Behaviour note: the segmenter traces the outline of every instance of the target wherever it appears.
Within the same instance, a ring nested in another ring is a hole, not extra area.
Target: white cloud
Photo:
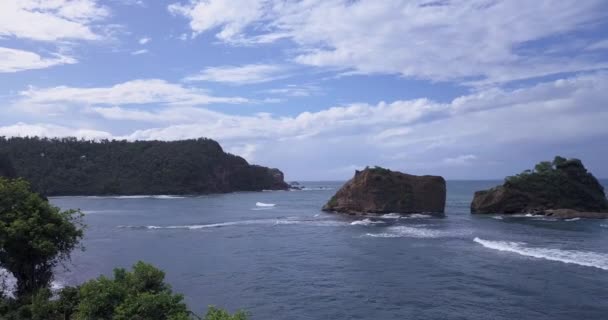
[[[444,159],[443,161],[445,164],[452,165],[464,165],[469,164],[473,161],[477,159],[477,156],[476,156],[472,154],[468,154],[466,155],[462,155],[454,157],[449,157]]]
[[[95,40],[104,38],[93,30],[96,21],[103,19],[109,15],[108,9],[97,4],[96,0],[2,0],[0,4],[0,37],[12,37],[42,41],[73,40]]]
[[[145,54],[149,52],[147,49],[142,49],[135,51],[131,52],[131,55],[138,55]]]
[[[139,38],[138,42],[140,45],[144,45],[151,41],[151,38],[147,37],[144,37],[140,39]]]
[[[81,107],[89,105],[93,106],[116,105],[131,105],[154,104],[178,106],[189,106],[216,103],[246,103],[248,99],[237,97],[218,97],[210,95],[203,90],[171,83],[157,79],[140,79],[122,83],[109,87],[103,87],[83,88],[62,86],[47,88],[38,88],[32,87],[19,93],[20,99],[14,103],[16,108],[38,111],[57,105],[62,106],[70,105]]]
[[[55,54],[50,57],[43,57],[33,52],[9,48],[4,47],[0,47],[0,73],[7,73],[35,69],[39,69],[66,64],[73,64],[77,62],[74,58],[57,54]]]
[[[578,0],[546,1],[531,1],[524,6],[518,1],[479,0],[430,2],[425,0],[388,0],[384,1],[368,0],[353,1],[345,0],[320,1],[238,0],[233,1],[211,0],[197,0],[182,4],[171,4],[168,9],[173,13],[187,18],[194,35],[215,30],[218,40],[234,44],[266,43],[289,37],[297,46],[295,61],[311,66],[341,68],[353,73],[372,74],[377,73],[396,74],[412,78],[463,82],[476,85],[487,85],[560,73],[595,70],[608,67],[606,62],[590,59],[587,53],[550,54],[543,51],[543,44],[534,42],[590,27],[608,16],[608,8],[603,0],[576,1]]]
[[[605,40],[596,41],[598,42],[593,43],[586,48],[588,50],[608,50],[608,39],[603,39]]]
[[[245,84],[260,83],[275,80],[286,76],[286,70],[285,66],[264,64],[248,64],[250,65],[234,66],[229,66],[209,67],[201,71],[200,73],[186,77],[184,80],[189,81],[206,81],[236,84],[240,85]]]
[[[291,84],[278,88],[266,90],[267,93],[293,97],[306,97],[319,94],[323,91],[319,86],[315,85],[299,85]]]
[[[108,139],[112,138],[112,134],[102,131],[87,129],[77,129],[61,126],[49,124],[34,124],[16,123],[18,124],[8,126],[0,127],[0,136],[15,137],[31,137],[35,136],[42,137],[74,137],[88,139]]]
[[[190,19],[190,26],[195,34],[199,34],[203,32],[214,28],[221,27],[221,31],[216,36],[225,41],[231,41],[234,37],[238,37],[244,29],[262,17],[264,13],[264,0],[244,0],[222,1],[213,0],[211,1],[194,1],[182,5],[177,3],[169,5],[168,8],[172,14],[185,16]]]

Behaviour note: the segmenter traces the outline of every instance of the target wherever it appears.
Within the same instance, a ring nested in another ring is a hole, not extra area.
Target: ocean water
[[[60,285],[77,284],[102,274],[111,274],[113,267],[128,267],[140,259],[163,269],[174,290],[183,293],[192,310],[203,313],[210,304],[234,310],[241,308],[249,311],[254,319],[573,319],[608,319],[608,221],[590,220],[559,221],[536,216],[471,216],[468,207],[474,191],[497,185],[499,181],[449,181],[446,218],[437,218],[422,214],[402,218],[391,213],[380,217],[354,217],[325,213],[318,210],[342,184],[333,182],[307,182],[305,191],[244,193],[188,197],[58,197],[50,200],[62,208],[81,208],[85,213],[88,226],[84,243],[87,251],[75,253],[68,270],[59,270],[56,283]]]

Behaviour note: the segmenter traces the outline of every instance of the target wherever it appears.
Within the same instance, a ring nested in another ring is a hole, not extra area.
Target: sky
[[[0,0],[0,136],[76,137],[90,139],[173,140],[206,137],[218,140],[226,151],[242,156],[250,162],[282,169],[289,180],[335,180],[350,178],[356,169],[377,165],[413,174],[437,174],[449,179],[501,179],[559,155],[580,158],[597,177],[608,177],[608,3],[604,0],[299,0]]]

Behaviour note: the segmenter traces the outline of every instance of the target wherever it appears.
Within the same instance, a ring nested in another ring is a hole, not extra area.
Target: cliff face
[[[569,209],[584,212],[600,212],[608,210],[608,202],[602,186],[594,176],[588,172],[580,160],[576,159],[567,160],[557,156],[553,162],[542,162],[537,165],[534,171],[528,170],[516,176],[508,177],[503,185],[487,190],[476,192],[471,205],[471,213],[545,213],[551,215],[550,209]]]
[[[402,213],[406,214],[422,212],[443,213],[445,208],[446,194],[446,187],[445,180],[438,176],[415,176],[376,167],[356,172],[354,178],[347,182],[322,209],[326,211],[333,211],[352,214],[365,213]]]
[[[286,189],[288,185],[284,182],[282,172],[278,170],[249,164],[245,159],[225,152],[217,142],[207,139],[189,140],[168,142],[160,141],[105,141],[97,142],[72,139],[0,138],[0,153],[6,153],[12,161],[17,175],[30,181],[34,190],[50,196],[61,195],[104,195],[119,194],[124,195],[147,194],[198,194]]]

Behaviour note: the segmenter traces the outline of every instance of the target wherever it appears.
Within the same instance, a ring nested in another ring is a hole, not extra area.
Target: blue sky
[[[249,161],[282,169],[289,180],[342,179],[350,177],[354,170],[372,164],[416,174],[440,174],[450,179],[477,179],[502,178],[557,155],[581,158],[597,176],[608,177],[607,159],[608,117],[608,4],[602,0],[506,1],[494,0],[446,1],[366,0],[169,0],[4,0],[0,2],[0,135],[167,140],[208,137],[218,140],[227,151],[241,155]]]

